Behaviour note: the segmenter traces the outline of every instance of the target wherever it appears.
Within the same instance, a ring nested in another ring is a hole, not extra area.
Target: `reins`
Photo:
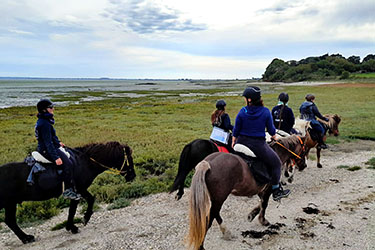
[[[107,166],[95,160],[94,158],[90,157],[90,161],[91,160],[102,167],[108,169],[105,172],[107,173],[121,175],[122,173],[126,173],[126,171],[122,171],[124,167],[126,162],[127,162],[127,157],[126,153],[125,148],[123,148],[124,152],[124,160],[122,165],[120,169],[120,170],[113,168]]]
[[[282,144],[277,141],[274,142],[276,143],[285,149],[293,155],[297,157],[298,159],[302,159],[301,156],[300,156],[286,147]],[[297,137],[299,140],[302,146],[302,152],[304,149],[304,143],[300,137],[298,135]]]

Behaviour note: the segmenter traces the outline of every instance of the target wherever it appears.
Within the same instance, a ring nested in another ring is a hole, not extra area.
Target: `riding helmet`
[[[224,110],[225,106],[226,106],[226,102],[224,100],[220,100],[216,102],[216,108],[219,110]]]
[[[278,98],[281,102],[286,103],[288,102],[289,98],[288,94],[284,92],[280,93],[280,94]]]
[[[243,93],[242,96],[244,96],[244,97],[252,99],[252,101],[259,100],[261,97],[261,91],[259,87],[254,86],[250,86],[246,88]]]
[[[40,99],[38,103],[37,104],[37,109],[39,113],[43,113],[48,108],[52,108],[54,105],[51,100],[47,99]]]
[[[311,101],[315,99],[315,96],[312,94],[307,94],[305,98],[307,101]]]

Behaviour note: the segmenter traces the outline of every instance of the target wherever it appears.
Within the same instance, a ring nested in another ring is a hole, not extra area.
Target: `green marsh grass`
[[[227,103],[226,111],[230,115],[233,125],[237,113],[244,104],[241,94],[246,85],[243,81],[240,85],[226,82],[214,89],[159,91],[135,91],[134,93],[147,95],[135,98],[125,97],[116,97],[66,106],[56,107],[55,112],[56,122],[55,126],[59,139],[68,146],[75,147],[95,142],[105,142],[114,140],[126,143],[132,148],[137,177],[133,183],[126,183],[122,177],[104,173],[97,178],[89,189],[96,197],[97,201],[104,202],[112,202],[122,199],[131,199],[154,193],[168,191],[177,173],[179,155],[186,144],[197,138],[208,139],[211,131],[210,116],[215,107],[215,102],[219,99],[224,99]],[[266,106],[270,109],[277,103],[277,97],[280,92],[284,91],[288,92],[290,98],[289,105],[293,110],[296,118],[299,114],[299,107],[307,93],[315,93],[317,106],[322,114],[339,114],[343,120],[340,126],[340,137],[334,138],[328,137],[328,144],[336,144],[343,140],[350,140],[357,138],[375,139],[375,85],[371,83],[352,84],[348,87],[344,85],[292,86],[287,84],[281,85],[258,84],[263,92],[262,97]],[[0,164],[16,161],[22,161],[27,153],[35,149],[37,143],[34,134],[34,127],[36,120],[36,111],[34,107],[16,107],[0,109]],[[96,96],[105,97],[107,93],[101,92],[95,93],[75,92],[70,96],[55,96],[59,100],[76,101],[78,97]],[[186,182],[187,187],[193,175],[189,175]],[[112,92],[119,94],[125,92]]]

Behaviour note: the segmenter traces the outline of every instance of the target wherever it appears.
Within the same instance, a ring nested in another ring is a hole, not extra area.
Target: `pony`
[[[258,184],[248,166],[246,162],[239,156],[235,154],[227,154],[220,152],[216,152],[209,155],[196,166],[191,186],[191,192],[189,202],[189,231],[186,238],[188,246],[194,249],[204,249],[203,245],[206,234],[215,218],[218,223],[220,228],[225,238],[230,238],[231,234],[224,224],[220,214],[221,207],[229,195],[244,196],[250,197],[257,194],[260,198],[260,203],[248,214],[248,220],[251,221],[259,214],[258,220],[261,224],[266,226],[270,224],[265,217],[265,213],[272,190],[271,184]],[[295,156],[288,151],[296,152],[303,156],[304,150],[296,134],[288,137],[282,138],[277,141],[283,145],[283,148],[275,141],[271,143],[271,147],[275,150],[283,164]],[[305,157],[302,157],[296,162],[299,166],[305,164]]]
[[[106,170],[110,170],[115,171],[125,177],[125,181],[131,181],[135,178],[135,174],[131,149],[128,145],[117,142],[110,142],[106,143],[98,143],[90,144],[69,150],[75,154],[74,180],[77,191],[86,200],[88,205],[87,210],[84,215],[84,226],[88,223],[93,213],[94,198],[87,190],[97,176]],[[24,162],[13,162],[0,166],[0,209],[5,208],[5,223],[16,235],[24,244],[36,241],[35,237],[24,233],[19,227],[16,222],[16,214],[17,204],[26,201],[38,201],[45,200],[60,196],[63,191],[61,180],[56,179],[53,185],[47,186],[47,188],[43,188],[40,178],[34,185],[28,185],[26,181],[30,171],[30,167]],[[66,228],[67,231],[71,231],[73,234],[78,233],[78,228],[74,224],[74,218],[79,201],[75,200],[70,201],[69,213]],[[52,169],[57,172],[56,166],[52,164],[47,164],[50,166],[44,165],[47,170]]]
[[[318,143],[314,136],[313,131],[312,131],[308,121],[297,119],[294,127],[302,136],[306,136],[307,137],[306,144],[307,151],[306,153],[307,157],[310,150],[310,149],[316,147],[317,162],[317,166],[318,168],[322,168],[320,161],[321,152],[321,148],[317,147]],[[318,119],[323,125],[324,128],[327,133],[327,130],[329,135],[339,136],[339,131],[338,127],[341,121],[341,119],[339,115],[335,114],[333,115],[325,115],[323,116],[329,119],[329,121],[324,121],[320,119]],[[323,139],[324,141],[326,140],[326,136],[325,134]]]
[[[170,193],[175,192],[178,188],[178,192],[175,196],[176,200],[180,200],[184,193],[185,180],[188,174],[193,170],[195,166],[207,156],[212,153],[219,151],[218,146],[214,142],[210,140],[201,139],[197,139],[185,145],[180,155],[178,170],[178,172],[176,176],[173,184],[171,188]],[[280,145],[275,144],[271,144],[271,147],[274,149]],[[303,166],[299,166],[299,170],[301,170],[307,166],[305,165]],[[303,144],[306,144],[305,139],[304,137]],[[282,171],[287,174],[289,174],[286,171]]]

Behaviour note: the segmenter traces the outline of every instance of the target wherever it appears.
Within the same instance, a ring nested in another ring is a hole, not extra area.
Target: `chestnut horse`
[[[303,135],[306,135],[306,144],[307,150],[306,155],[308,156],[310,149],[316,147],[317,160],[317,166],[318,168],[322,168],[320,161],[321,152],[321,148],[317,147],[318,142],[313,137],[313,133],[309,127],[309,122],[307,121],[300,120],[295,122],[297,123],[295,124],[299,124],[299,127],[293,127],[297,130]],[[336,113],[335,115],[324,115],[325,118],[326,116],[329,120],[328,122],[318,119],[323,125],[324,128],[326,132],[330,135],[338,136],[339,135],[339,131],[338,126],[340,124],[341,120],[340,115],[339,117]],[[326,135],[324,135],[324,142],[326,139]],[[302,123],[302,127],[301,129],[301,125]]]
[[[190,220],[189,233],[187,239],[188,245],[194,249],[204,249],[203,245],[206,233],[211,226],[214,219],[218,222],[221,230],[225,237],[230,237],[230,233],[223,224],[223,221],[220,215],[221,208],[224,202],[230,194],[250,197],[257,194],[261,200],[258,206],[253,209],[248,216],[248,220],[251,221],[259,214],[259,222],[263,225],[269,225],[269,223],[265,218],[265,211],[267,207],[269,198],[272,192],[272,188],[270,184],[258,185],[246,162],[239,155],[217,152],[209,155],[196,166],[196,171],[192,179],[190,201],[189,222]],[[302,156],[296,163],[304,167],[305,163],[304,150],[304,146],[300,142],[298,136],[294,135],[277,140],[284,146],[273,147],[283,164],[290,159],[295,157],[290,151],[297,152],[297,154]],[[278,143],[275,141],[270,144]],[[303,136],[302,140],[306,139]]]

